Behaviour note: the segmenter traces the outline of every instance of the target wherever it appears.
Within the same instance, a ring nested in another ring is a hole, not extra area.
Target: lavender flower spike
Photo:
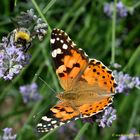
[[[121,1],[117,3],[116,8],[117,15],[120,17],[126,17],[128,15],[128,11],[126,7],[125,7]],[[104,12],[107,16],[112,17],[114,9],[114,5],[112,1],[111,3],[108,3],[104,4]]]
[[[8,37],[3,37],[2,42],[1,44],[0,42],[0,78],[3,78],[5,80],[12,80],[14,76],[18,74],[24,66],[28,63],[30,58],[29,54],[25,53],[23,50],[24,47],[27,47],[25,46],[21,46],[19,47],[15,40],[15,36],[17,35],[13,34],[16,32],[12,32]]]
[[[104,128],[104,127],[108,126],[109,128],[112,124],[113,120],[116,120],[116,110],[111,107],[109,107],[106,109],[105,110],[103,115],[98,114],[97,117],[96,122],[99,123],[99,126]]]
[[[136,128],[132,128],[128,134],[124,135],[119,137],[119,140],[140,140],[139,134]]]
[[[38,91],[38,87],[36,83],[32,83],[31,85],[26,85],[20,86],[20,93],[22,94],[24,103],[28,103],[30,101],[37,101],[41,99],[42,99],[42,97],[39,93]]]
[[[3,136],[0,136],[0,140],[16,140],[16,134],[12,135],[12,128],[4,128],[3,131],[4,132]]]
[[[116,71],[113,71],[116,81],[118,85],[116,88],[116,92],[119,93],[123,93],[123,92],[127,94],[128,96],[128,94],[131,89],[137,87],[135,88],[140,88],[140,78],[138,77],[132,77],[128,74],[125,74],[122,72],[121,71],[119,72],[115,70]]]

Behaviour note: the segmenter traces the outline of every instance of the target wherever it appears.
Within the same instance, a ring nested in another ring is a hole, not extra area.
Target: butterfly
[[[89,59],[88,55],[80,48],[79,49],[76,45],[69,37],[65,32],[59,29],[53,29],[50,42],[51,42],[52,52],[51,52],[54,62],[56,70],[56,74],[57,74],[61,85],[64,91],[57,94],[56,96],[60,101],[53,107],[50,110],[46,115],[42,116],[41,121],[37,124],[37,128],[38,132],[47,132],[64,124],[77,119],[90,117],[102,111],[106,108],[112,103],[115,92],[115,88],[117,85],[111,70],[106,67],[103,63],[95,59]]]

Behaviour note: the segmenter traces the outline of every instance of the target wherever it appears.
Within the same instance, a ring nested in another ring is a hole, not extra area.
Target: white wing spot
[[[50,121],[52,119],[45,116],[44,117],[43,115],[42,120],[46,121]]]
[[[51,39],[50,41],[53,45],[55,43],[55,39]]]
[[[48,124],[48,126],[51,126],[51,124]]]
[[[67,121],[68,124],[70,121]]]
[[[46,128],[45,127],[45,132],[46,132],[50,131]]]
[[[59,41],[60,40],[57,36],[56,40]]]
[[[53,124],[54,124],[58,121],[55,120],[50,122],[52,123]]]
[[[60,122],[60,125],[62,125],[66,123]]]
[[[70,40],[69,36],[67,40],[70,41],[71,39]]]
[[[68,47],[68,45],[64,44],[63,44],[62,48],[65,49],[69,48]]]
[[[40,123],[36,125],[39,127],[42,126],[42,123]]]
[[[76,46],[76,45],[73,41],[72,43],[72,47]]]
[[[64,41],[62,40],[59,41],[62,43],[64,43]]]
[[[83,117],[90,117],[87,115],[83,115]]]
[[[80,118],[76,117],[75,120],[79,119]]]
[[[84,54],[87,58],[89,56],[84,52]]]
[[[52,53],[52,57],[54,57],[54,59],[57,55],[58,54],[62,54],[62,52],[60,48],[53,50]]]

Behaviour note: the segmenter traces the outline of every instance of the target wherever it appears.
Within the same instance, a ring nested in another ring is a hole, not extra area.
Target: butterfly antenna
[[[43,81],[43,77],[42,79],[38,74],[35,74],[35,76],[39,76],[38,77],[41,81],[45,83],[48,88],[52,90],[50,91],[53,91],[55,93],[57,92],[52,88],[50,87],[48,83],[44,80]]]

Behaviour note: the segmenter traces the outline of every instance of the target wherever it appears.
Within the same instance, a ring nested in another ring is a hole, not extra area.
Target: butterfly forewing
[[[78,78],[82,73],[82,72],[86,67],[88,63],[88,57],[85,55],[83,50],[76,48],[76,46],[69,37],[64,31],[58,29],[54,29],[52,32],[51,38],[52,54],[52,58],[53,58],[56,70],[56,72],[60,80],[61,86],[66,90],[70,89]]]

